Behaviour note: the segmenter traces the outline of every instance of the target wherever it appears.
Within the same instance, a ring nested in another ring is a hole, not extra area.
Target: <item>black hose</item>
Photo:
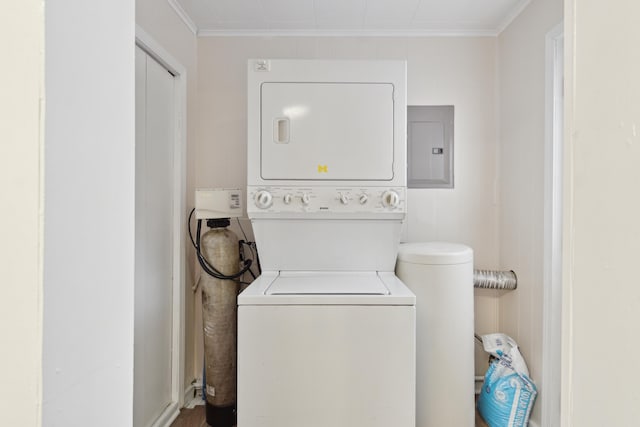
[[[236,279],[240,277],[250,269],[252,262],[253,261],[249,259],[244,261],[244,265],[242,269],[237,273],[232,275],[225,275],[219,271],[209,263],[201,252],[200,246],[200,242],[201,226],[202,221],[200,218],[197,223],[197,228],[195,245],[196,253],[199,263],[204,271],[208,274],[217,279],[224,280],[232,280]]]
[[[245,259],[244,252],[244,247],[245,245],[249,247],[249,249],[253,256],[253,250],[251,246],[251,243],[244,240],[240,240],[239,243],[239,250],[241,259],[244,263]],[[248,271],[253,278],[254,280],[258,278],[250,268]]]

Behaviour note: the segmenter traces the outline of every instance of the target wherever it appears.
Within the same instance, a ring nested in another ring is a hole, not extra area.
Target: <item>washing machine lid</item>
[[[334,271],[328,272],[266,271],[238,296],[238,306],[249,305],[411,305],[415,305],[415,295],[397,278],[393,272],[352,272]]]
[[[388,295],[390,292],[375,272],[281,272],[279,276],[275,279],[267,289],[265,295]]]

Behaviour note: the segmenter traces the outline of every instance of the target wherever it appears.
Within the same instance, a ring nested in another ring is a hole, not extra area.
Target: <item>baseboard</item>
[[[152,427],[170,427],[173,421],[178,417],[180,410],[178,403],[176,402],[169,405],[152,425]]]
[[[195,384],[192,383],[185,389],[184,394],[183,402],[185,407],[189,406],[188,405],[193,399],[194,398],[196,393],[196,389]]]
[[[476,376],[475,379],[475,394],[478,395],[481,393],[482,387],[484,381],[484,377],[482,376]]]
[[[185,390],[183,403],[185,404],[182,407],[190,409],[196,406],[205,404],[202,398],[202,385],[198,383],[193,383]]]

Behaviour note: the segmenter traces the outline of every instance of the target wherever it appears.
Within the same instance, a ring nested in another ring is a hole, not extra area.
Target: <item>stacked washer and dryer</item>
[[[406,212],[406,63],[397,61],[251,60],[248,64],[248,157],[247,210],[260,254],[262,275],[238,296],[238,378],[237,417],[239,427],[416,427],[416,296],[394,273],[402,226]]]

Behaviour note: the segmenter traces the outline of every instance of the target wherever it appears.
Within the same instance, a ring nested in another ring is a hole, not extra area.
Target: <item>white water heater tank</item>
[[[435,427],[442,426],[473,427],[475,422],[474,365],[474,303],[473,280],[473,250],[461,244],[438,242],[408,243],[400,245],[396,268],[396,274],[416,296],[416,427]]]

